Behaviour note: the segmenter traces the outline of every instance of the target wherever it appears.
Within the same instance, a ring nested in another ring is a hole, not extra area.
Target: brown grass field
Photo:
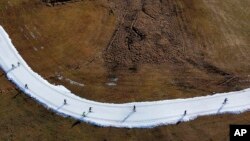
[[[0,23],[9,34],[16,48],[31,67],[36,72],[52,83],[64,85],[76,94],[85,98],[98,101],[120,103],[125,102],[158,100],[190,97],[207,95],[216,92],[224,92],[243,89],[250,86],[250,44],[250,13],[250,0],[162,0],[161,6],[162,13],[170,11],[170,18],[164,19],[157,8],[157,2],[152,0],[140,0],[128,1],[126,7],[123,0],[89,0],[50,7],[37,0],[0,0]],[[0,140],[6,141],[13,140],[23,141],[46,140],[70,141],[74,140],[95,141],[133,141],[137,140],[150,141],[160,140],[167,141],[222,141],[229,140],[229,124],[250,124],[250,113],[248,112],[237,115],[224,115],[201,117],[193,121],[175,125],[171,125],[148,129],[132,129],[104,128],[82,123],[72,127],[76,121],[72,119],[60,117],[49,111],[22,93],[18,93],[13,85],[0,72]],[[134,49],[143,46],[147,49],[139,48],[140,52],[139,62],[133,55],[133,47],[131,53],[123,45],[123,35],[129,34],[120,27],[131,25],[129,16],[133,16],[135,10],[137,19],[132,24],[146,34],[145,42],[134,41]],[[110,77],[118,77],[117,86],[107,86],[106,83],[110,82]],[[158,33],[161,29],[160,18],[164,24],[169,26],[166,32],[162,31]],[[138,10],[141,4],[146,5],[150,3],[144,12]],[[71,84],[68,79],[81,83],[84,87]],[[164,54],[156,49],[163,46],[167,48]],[[163,38],[166,33],[173,36],[173,40]],[[144,54],[148,54],[152,61],[147,63]],[[119,66],[114,70],[113,66],[117,61]],[[168,59],[157,57],[165,55]],[[117,50],[125,53],[117,54]],[[118,56],[124,57],[120,61]],[[114,43],[118,46],[116,51]],[[135,70],[130,67],[136,66]],[[151,17],[157,19],[152,21]],[[117,36],[115,33],[119,29]],[[109,51],[104,51],[110,47]]]

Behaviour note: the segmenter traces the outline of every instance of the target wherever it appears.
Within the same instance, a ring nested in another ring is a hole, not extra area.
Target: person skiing
[[[136,106],[134,104],[133,108],[133,112],[136,112]]]
[[[64,99],[64,105],[68,104],[67,103],[66,99]]]
[[[28,89],[28,85],[26,84],[25,83],[25,88]]]
[[[228,100],[228,98],[225,98],[223,104],[226,104]]]
[[[17,65],[20,66],[20,62],[17,62]]]
[[[184,111],[184,117],[187,113],[187,110]]]
[[[89,113],[93,112],[92,111],[92,107],[89,107]]]
[[[12,69],[16,68],[15,67],[14,63],[13,65],[12,63]]]
[[[84,117],[86,117],[86,115],[84,111],[82,115]]]

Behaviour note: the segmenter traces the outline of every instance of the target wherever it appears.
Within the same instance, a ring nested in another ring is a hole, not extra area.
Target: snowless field
[[[157,101],[148,102],[128,103],[121,104],[103,103],[88,100],[73,94],[63,86],[56,86],[49,83],[31,69],[19,54],[13,45],[8,35],[0,25],[0,66],[6,74],[7,78],[11,81],[21,90],[47,108],[63,116],[68,117],[68,116],[82,121],[101,126],[123,127],[132,128],[150,128],[161,125],[174,124],[194,119],[199,116],[220,114],[225,113],[230,113],[237,114],[246,111],[250,109],[250,89],[246,89],[241,91],[217,94],[209,96],[189,98],[187,99],[180,99]],[[91,106],[91,112],[88,111]],[[66,100],[66,105],[63,101]],[[135,105],[135,111],[133,110]]]

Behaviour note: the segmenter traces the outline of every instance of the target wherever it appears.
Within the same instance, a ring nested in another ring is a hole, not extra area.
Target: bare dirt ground
[[[0,24],[6,29],[18,50],[32,68],[52,83],[62,84],[80,96],[89,99],[100,101],[121,103],[125,102],[179,98],[207,95],[216,92],[223,92],[242,89],[250,86],[249,41],[250,27],[249,0],[230,0],[226,1],[214,0],[131,0],[126,1],[110,0],[92,0],[66,4],[49,7],[37,0],[0,0]],[[194,121],[177,125],[165,126],[152,129],[123,129],[95,127],[84,123],[71,127],[75,121],[57,116],[45,109],[23,94],[16,91],[13,85],[8,82],[0,73],[0,140],[99,140],[103,141],[122,140],[172,140],[176,141],[187,140],[193,141],[208,140],[228,140],[228,124],[239,123],[250,123],[250,113],[238,115],[224,115],[208,117],[202,117]]]

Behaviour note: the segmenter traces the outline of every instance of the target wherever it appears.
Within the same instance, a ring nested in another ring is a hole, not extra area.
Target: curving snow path
[[[241,91],[218,94],[208,96],[183,99],[166,100],[160,101],[146,102],[130,103],[118,104],[102,103],[88,100],[77,96],[73,94],[63,86],[55,86],[49,83],[31,69],[19,54],[13,45],[8,35],[0,25],[0,66],[4,71],[9,80],[11,81],[25,93],[39,102],[49,109],[50,109],[64,116],[68,116],[93,124],[101,126],[106,126],[135,128],[147,128],[154,127],[159,125],[174,124],[178,122],[187,121],[191,120],[199,116],[220,114],[223,113],[239,113],[250,110],[250,89],[246,89]],[[136,112],[133,112],[133,106],[136,105]],[[92,112],[88,113],[89,107],[92,107]],[[223,103],[226,97],[229,100],[225,103]],[[65,106],[64,104],[64,99],[68,100]],[[86,117],[82,116],[84,111],[86,113]],[[25,88],[25,84],[28,84],[28,88]],[[183,114],[186,109],[187,114]],[[17,65],[19,61],[20,65]]]

